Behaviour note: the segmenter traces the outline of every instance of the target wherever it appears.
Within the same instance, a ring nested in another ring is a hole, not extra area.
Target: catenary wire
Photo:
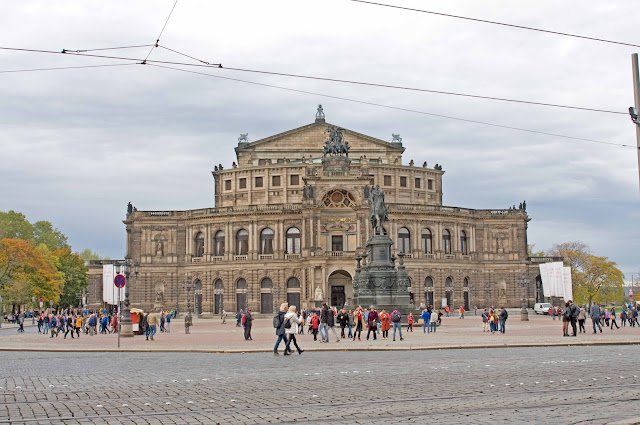
[[[163,26],[160,33],[157,38],[156,42],[155,43],[151,48],[144,61],[143,62],[147,60],[151,54],[154,48],[158,47],[158,44],[163,33],[176,6],[179,0],[175,0],[175,2]]]
[[[76,66],[59,67],[45,68],[25,69],[15,70],[8,70],[0,71],[0,73],[13,73],[28,72],[41,71],[64,70],[73,69],[92,68],[107,67],[122,66],[139,65],[136,63],[123,63],[121,64],[108,64],[98,65]]]
[[[134,48],[148,47],[155,46],[155,44],[146,44],[144,45],[135,45],[131,46],[115,47],[102,48],[90,49],[81,49],[77,50],[71,49],[63,49],[62,51],[63,53],[70,52],[79,53],[96,51],[113,50],[129,49]]]
[[[161,65],[149,64],[151,66],[200,75],[239,82],[266,87],[312,95],[362,104],[396,110],[431,116],[471,123],[506,129],[550,136],[574,140],[608,145],[621,147],[636,148],[636,146],[577,137],[522,128],[462,118],[446,115],[387,105],[371,102],[337,96],[314,92],[290,88],[263,83],[215,75],[202,72]]]
[[[514,28],[547,33],[564,36],[589,40],[594,41],[640,48],[640,45],[631,43],[610,40],[562,32],[531,27],[488,20],[444,13],[406,7],[402,6],[392,5],[362,0],[349,0],[354,2],[372,5],[418,12],[441,16],[478,22]]]
[[[61,53],[70,55],[91,57],[135,61],[145,63],[155,63],[196,67],[219,68],[235,71],[271,75],[331,82],[335,82],[366,86],[385,88],[450,95],[488,100],[492,100],[533,105],[596,112],[623,115],[627,115],[628,112],[615,111],[603,109],[582,107],[549,103],[504,98],[489,96],[485,96],[461,93],[401,86],[364,82],[305,75],[267,71],[230,67],[224,67],[220,64],[210,64],[207,62],[171,49],[174,52],[191,58],[202,63],[200,64],[186,63],[180,62],[152,60],[113,56],[78,53],[67,51],[62,52],[19,48],[0,47],[0,50],[8,50],[32,52],[59,54]]]

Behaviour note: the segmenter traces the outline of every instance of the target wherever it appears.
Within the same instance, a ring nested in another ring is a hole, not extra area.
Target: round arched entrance
[[[350,274],[343,270],[338,270],[331,273],[328,279],[328,287],[330,296],[329,300],[331,305],[340,308],[353,299],[353,291],[352,278]]]

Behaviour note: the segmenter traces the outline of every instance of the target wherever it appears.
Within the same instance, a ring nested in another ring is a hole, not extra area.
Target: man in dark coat
[[[570,317],[570,321],[573,331],[573,337],[577,337],[577,320],[579,313],[580,315],[580,310],[578,306],[571,301],[573,300],[568,301],[570,305],[569,307],[571,315]]]
[[[337,320],[341,328],[341,338],[345,338],[345,327],[347,326],[349,318],[344,308],[338,313],[337,318]]]
[[[284,341],[285,347],[288,340],[285,333],[285,321],[284,317],[288,309],[288,303],[281,303],[278,315],[279,321],[279,325],[276,329],[277,340],[276,341],[273,352],[274,352],[274,355],[279,355],[277,350],[279,345],[281,341]]]
[[[247,308],[247,312],[245,314],[245,319],[244,326],[245,324],[244,331],[244,336],[245,340],[252,340],[251,334],[252,320],[253,320],[251,310]]]
[[[375,310],[373,306],[370,306],[370,311],[367,317],[367,324],[368,328],[367,335],[367,340],[369,340],[370,333],[373,332],[373,339],[376,340],[377,338],[377,324],[378,314],[376,310]]]

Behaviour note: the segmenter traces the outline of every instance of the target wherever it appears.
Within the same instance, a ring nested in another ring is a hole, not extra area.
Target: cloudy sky
[[[627,115],[573,110],[227,70],[173,66],[211,75],[199,75],[147,65],[135,65],[0,74],[0,210],[23,211],[31,221],[48,220],[68,235],[74,250],[88,248],[115,259],[124,256],[124,218],[127,200],[142,210],[180,210],[213,206],[213,164],[232,164],[238,134],[248,132],[252,141],[313,122],[317,103],[323,103],[328,122],[389,141],[392,132],[402,134],[406,160],[444,164],[444,204],[474,208],[505,208],[526,199],[530,216],[529,241],[541,250],[555,243],[581,239],[596,253],[612,258],[628,276],[640,272],[640,200],[636,149],[520,131],[325,97],[335,96],[415,111],[612,143],[635,146],[635,129]],[[159,44],[203,60],[228,67],[299,74],[626,112],[633,100],[630,54],[640,49],[339,0],[309,1],[209,1],[179,0]],[[57,51],[153,44],[175,0],[134,1],[114,0],[107,2],[19,1],[0,14],[1,46]],[[534,2],[393,0],[393,4],[639,44],[640,10],[626,1],[595,2],[542,0]],[[122,60],[0,50],[0,71],[128,63]],[[164,49],[152,49],[150,60],[198,63]],[[144,59],[150,47],[90,53]],[[308,94],[220,78],[223,77],[316,93]]]

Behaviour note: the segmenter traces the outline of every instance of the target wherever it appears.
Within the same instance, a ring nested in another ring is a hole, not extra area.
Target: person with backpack
[[[396,330],[398,330],[400,339],[401,341],[405,338],[402,337],[401,322],[402,315],[396,310],[394,310],[391,316],[391,319],[393,323],[393,341],[397,340],[396,339]]]
[[[296,313],[296,306],[291,305],[293,306],[289,306],[288,311],[284,316],[284,320],[285,334],[288,335],[288,340],[286,343],[285,348],[284,355],[289,355],[293,352],[290,348],[290,344],[293,342],[297,350],[299,355],[304,352],[297,344],[296,335],[298,331],[298,327],[302,322]]]
[[[288,341],[286,336],[285,327],[285,321],[284,317],[288,310],[288,303],[281,303],[278,314],[274,316],[273,325],[276,330],[277,339],[273,351],[274,355],[279,355],[278,350],[279,345],[282,340],[285,344],[285,353],[286,351],[286,345]]]
[[[379,319],[381,323],[381,327],[382,335],[383,339],[389,338],[388,337],[388,336],[390,328],[390,317],[388,313],[387,313],[385,309],[382,309],[379,316]]]
[[[252,340],[251,331],[253,318],[251,309],[247,309],[247,311],[243,317],[242,322],[243,320],[244,330],[244,339],[247,340]]]
[[[506,321],[508,317],[508,312],[503,306],[499,315],[500,333],[504,334],[505,332],[505,327]]]
[[[483,327],[483,332],[485,332],[488,330],[489,324],[489,314],[486,308],[485,308],[481,316],[482,317]]]

